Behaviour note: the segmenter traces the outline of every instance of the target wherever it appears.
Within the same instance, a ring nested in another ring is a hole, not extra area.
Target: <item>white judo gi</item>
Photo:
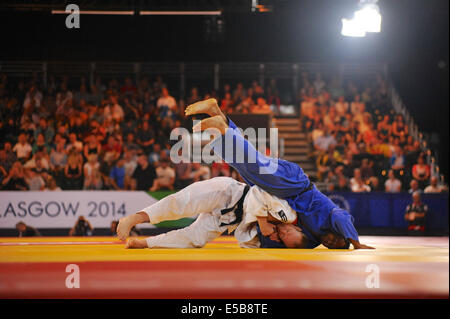
[[[148,248],[195,248],[202,247],[208,242],[218,237],[226,230],[230,233],[234,230],[234,235],[238,241],[240,246],[244,248],[260,248],[260,243],[257,234],[256,224],[258,216],[266,218],[269,214],[278,220],[285,223],[293,223],[297,217],[296,212],[290,207],[286,201],[271,195],[257,186],[251,186],[243,202],[243,213],[241,222],[234,222],[236,218],[235,212],[236,208],[229,212],[222,214],[222,210],[235,206],[242,196],[246,185],[228,177],[217,177],[208,180],[194,183],[176,193],[166,197],[154,204],[142,210],[149,215],[150,223],[155,224],[168,220],[175,220],[186,217],[194,217],[198,215],[197,219],[190,225],[185,228],[146,238]]]

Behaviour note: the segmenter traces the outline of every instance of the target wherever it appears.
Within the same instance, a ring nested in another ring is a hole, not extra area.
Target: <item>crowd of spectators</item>
[[[193,182],[217,176],[240,177],[226,163],[220,162],[209,165],[185,161],[175,164],[170,161],[170,150],[173,143],[169,138],[171,131],[176,127],[192,128],[192,121],[184,116],[184,106],[208,98],[215,97],[224,113],[256,113],[271,114],[278,111],[281,103],[276,80],[270,80],[265,89],[255,80],[246,89],[241,82],[234,87],[226,83],[219,92],[211,91],[200,93],[197,87],[192,88],[185,100],[174,97],[161,76],[151,80],[145,76],[136,82],[129,76],[122,80],[97,78],[91,83],[86,78],[50,77],[45,85],[36,77],[29,79],[10,79],[4,74],[0,74],[0,186],[2,190],[141,190],[180,189]],[[327,182],[328,190],[377,191],[423,190],[433,192],[443,190],[429,165],[430,152],[423,152],[418,141],[411,136],[402,116],[392,112],[386,83],[380,75],[371,85],[360,87],[349,81],[343,86],[338,77],[334,77],[327,83],[319,73],[313,77],[306,72],[301,75],[301,89],[297,97],[300,113],[302,129],[307,132],[312,146],[310,154],[316,160],[319,180]]]
[[[225,162],[206,165],[187,161],[176,164],[171,163],[169,156],[172,143],[169,139],[172,129],[178,127],[191,128],[192,120],[183,116],[186,103],[190,104],[206,98],[215,97],[225,112],[258,113],[272,113],[267,101],[280,105],[275,81],[271,81],[265,90],[255,81],[246,90],[241,82],[233,89],[227,83],[221,92],[205,92],[201,96],[197,87],[192,88],[186,101],[172,96],[161,76],[152,81],[145,77],[136,82],[129,76],[121,81],[116,79],[104,80],[99,77],[91,84],[84,78],[70,79],[66,76],[59,78],[50,75],[46,86],[36,77],[18,80],[9,78],[4,74],[0,74],[0,190],[139,190],[179,189],[193,182],[217,176],[237,176]]]
[[[391,192],[410,191],[440,192],[446,190],[440,183],[438,173],[430,167],[432,155],[431,150],[423,150],[419,141],[411,135],[403,116],[395,113],[390,103],[387,82],[379,75],[369,83],[348,81],[344,85],[340,78],[334,75],[327,84],[320,74],[313,76],[305,72],[302,76],[300,96],[301,103],[300,114],[302,128],[307,134],[311,149],[308,155],[316,161],[318,179],[325,183],[328,191],[346,191],[359,192],[382,191]]]

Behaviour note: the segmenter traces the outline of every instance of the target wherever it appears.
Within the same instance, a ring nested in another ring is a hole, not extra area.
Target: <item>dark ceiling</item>
[[[382,32],[365,38],[345,38],[340,35],[341,18],[350,17],[357,4],[358,0],[284,0],[258,1],[272,12],[256,13],[251,11],[252,0],[122,1],[20,1],[3,0],[0,5],[0,60],[36,60],[183,61],[222,62],[226,61],[317,62],[388,62],[394,82],[422,130],[439,133],[444,154],[443,169],[448,173],[448,122],[449,4],[449,0],[378,0],[383,18]],[[224,34],[206,33],[208,23],[218,23],[202,16],[95,16],[81,15],[81,29],[66,29],[65,24],[66,15],[51,15],[51,9],[64,9],[64,4],[76,2],[82,10],[214,10],[223,10]]]

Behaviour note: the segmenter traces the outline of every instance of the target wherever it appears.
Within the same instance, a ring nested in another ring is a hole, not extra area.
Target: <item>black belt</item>
[[[245,187],[243,193],[241,197],[235,205],[230,208],[228,208],[221,210],[221,214],[223,215],[230,212],[234,210],[234,215],[235,213],[236,218],[233,222],[229,223],[221,223],[220,226],[227,226],[239,223],[242,221],[243,213],[243,204],[246,196],[250,188],[247,184]]]

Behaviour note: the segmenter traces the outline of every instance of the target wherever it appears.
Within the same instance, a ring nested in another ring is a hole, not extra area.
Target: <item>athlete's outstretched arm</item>
[[[352,245],[353,245],[354,249],[374,249],[376,248],[363,244],[362,244],[358,241],[357,241],[350,239],[349,240]]]
[[[348,239],[355,249],[375,249],[375,248],[360,243],[359,241],[358,234],[353,224],[353,217],[347,212],[343,210],[333,210],[331,214],[331,227],[345,238]]]

